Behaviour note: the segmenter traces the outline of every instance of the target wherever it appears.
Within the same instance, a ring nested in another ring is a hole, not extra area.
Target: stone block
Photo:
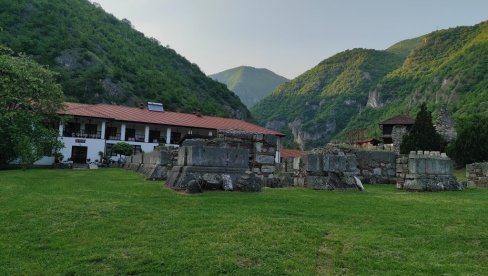
[[[255,150],[257,153],[261,153],[262,152],[263,144],[262,142],[256,142],[255,145]]]
[[[247,168],[249,163],[249,150],[240,148],[225,148],[202,146],[188,146],[184,147],[181,147],[186,149],[186,156],[185,165],[190,166],[222,167],[234,167]],[[181,166],[183,164],[177,163]]]
[[[276,170],[275,167],[275,166],[264,165],[261,167],[261,171],[264,173],[272,173]]]
[[[380,168],[374,168],[373,170],[373,174],[377,176],[381,176],[382,174],[382,169]]]
[[[331,155],[323,155],[322,158],[322,171],[326,172],[331,171]]]
[[[255,160],[257,163],[264,164],[274,164],[275,162],[275,157],[270,155],[266,155],[258,154],[255,156]]]
[[[160,153],[160,164],[163,165],[168,165],[171,161],[172,156],[171,155],[169,151],[165,150],[161,150]]]
[[[303,157],[305,162],[305,170],[308,172],[313,172],[317,173],[322,171],[321,160],[321,156],[317,154],[310,154]]]

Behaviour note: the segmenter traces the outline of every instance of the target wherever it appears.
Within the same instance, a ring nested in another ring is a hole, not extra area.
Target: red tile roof
[[[281,157],[285,157],[283,158],[290,157],[298,157],[302,156],[306,154],[306,152],[301,150],[297,150],[287,149],[283,148],[281,151]]]
[[[268,134],[278,136],[285,136],[282,133],[240,120],[236,119],[190,114],[186,113],[168,112],[170,111],[158,112],[150,111],[145,108],[130,107],[104,104],[97,104],[95,105],[66,102],[65,109],[57,113],[63,115],[78,116],[114,120],[129,122],[134,122],[165,125],[212,129],[238,130],[253,133]]]
[[[409,116],[407,115],[399,115],[388,119],[381,122],[380,125],[413,125],[415,122],[415,120]]]

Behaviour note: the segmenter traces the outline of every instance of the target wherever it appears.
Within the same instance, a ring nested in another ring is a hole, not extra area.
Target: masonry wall
[[[157,180],[166,179],[169,165],[171,164],[171,148],[163,148],[148,153],[144,152],[138,153],[127,158],[125,165],[125,168],[138,172],[144,175],[146,179]]]
[[[480,187],[488,187],[488,162],[483,162],[485,163],[475,163],[466,165],[466,174],[467,182],[468,186],[473,187],[475,186]]]
[[[372,184],[380,183],[383,184],[390,184],[396,182],[396,160],[397,154],[393,152],[381,151],[365,151],[359,150],[357,151],[353,151],[357,158],[358,170],[359,168],[361,180],[365,183]]]
[[[408,155],[403,155],[397,158],[397,164],[396,168],[397,176],[397,188],[409,191],[442,191],[447,190],[454,191],[463,189],[462,185],[457,182],[453,175],[452,162],[446,155],[447,154],[434,151],[431,152],[427,151],[413,151]]]

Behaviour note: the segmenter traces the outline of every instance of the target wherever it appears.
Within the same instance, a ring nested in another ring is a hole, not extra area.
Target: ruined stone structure
[[[364,183],[373,184],[379,183],[384,184],[388,184],[395,183],[396,179],[396,160],[397,154],[393,152],[381,151],[370,151],[358,150],[352,152],[357,158],[358,168],[360,171],[360,178]]]
[[[397,154],[393,152],[373,150],[374,151],[354,148],[333,144],[329,144],[323,148],[315,149],[311,151],[312,153],[321,154],[329,153],[330,154],[353,155],[356,159],[357,167],[359,171],[357,176],[362,182],[370,184],[380,183],[383,184],[391,184],[396,182],[396,160]],[[285,174],[289,177],[295,178],[292,181],[295,186],[304,186],[304,178],[307,174],[303,157],[295,157],[293,158],[283,158],[280,167],[281,175]]]
[[[236,131],[219,132],[218,137],[214,139],[191,139],[184,141],[178,152],[178,159],[168,174],[167,185],[173,189],[191,192],[197,192],[207,189],[215,189],[249,191],[260,191],[262,185],[279,186],[278,180],[274,176],[276,165],[275,161],[278,142],[276,137],[272,135],[255,134]]]
[[[393,126],[391,137],[392,138],[393,150],[396,153],[400,153],[400,148],[403,138],[406,134],[408,131],[408,130],[407,126],[400,125],[397,125]]]
[[[126,168],[143,174],[146,179],[157,180],[166,179],[168,170],[171,163],[171,147],[163,147],[163,148],[147,153],[142,152],[128,157],[124,166]]]
[[[303,159],[304,170],[307,174],[304,178],[304,186],[317,190],[362,190],[362,184],[359,188],[355,177],[359,176],[359,171],[357,164],[356,156],[351,154],[345,154],[340,151],[336,153],[313,153],[305,155]]]
[[[220,147],[209,145],[208,140],[198,139],[200,140],[186,140],[179,149],[178,161],[168,174],[167,185],[176,190],[181,190],[191,193],[200,192],[205,189],[210,190],[223,189],[230,190],[234,190],[236,181],[249,170],[249,150],[244,148]],[[226,182],[224,186],[224,178]]]
[[[458,191],[463,189],[463,186],[457,182],[452,173],[452,162],[444,153],[424,151],[413,151],[408,155],[403,155],[397,158],[396,170],[397,174],[397,188],[409,191]]]
[[[457,136],[457,133],[455,127],[455,123],[451,113],[448,111],[446,107],[444,107],[440,109],[439,114],[435,122],[435,126],[436,130],[442,137],[445,141],[450,142],[454,140]]]
[[[470,187],[475,187],[473,186],[482,187],[488,187],[488,162],[483,162],[485,163],[475,163],[466,165],[466,171],[467,185]]]

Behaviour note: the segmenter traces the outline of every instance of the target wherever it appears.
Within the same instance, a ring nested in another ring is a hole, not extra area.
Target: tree
[[[428,111],[425,103],[423,103],[420,110],[417,114],[416,119],[414,124],[408,133],[404,137],[400,146],[400,152],[404,154],[408,153],[411,151],[421,150],[434,151],[441,151],[443,148],[445,143],[440,135],[436,131],[434,126],[433,126],[431,113]]]
[[[126,156],[130,156],[133,154],[133,150],[134,150],[133,146],[127,143],[123,142],[119,142],[119,143],[114,144],[111,149],[112,153],[116,153],[117,154]]]
[[[467,164],[478,162],[488,161],[488,138],[488,117],[479,115],[475,115],[459,121],[457,130],[458,132],[457,138],[448,145],[448,155],[460,166],[464,166]]]
[[[63,94],[60,86],[55,81],[54,73],[23,55],[15,55],[11,50],[0,45],[0,160],[0,164],[5,164],[13,160],[18,159],[25,165],[31,164],[42,156],[46,147],[58,147],[57,135],[58,135],[56,124],[60,121],[57,112],[62,108],[63,100]]]

